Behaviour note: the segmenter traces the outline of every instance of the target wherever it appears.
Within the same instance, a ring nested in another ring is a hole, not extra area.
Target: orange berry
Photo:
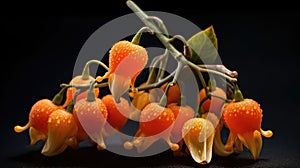
[[[102,128],[106,121],[108,113],[105,105],[100,98],[96,98],[96,100],[90,102],[85,99],[82,99],[77,102],[76,103],[74,107],[74,112],[77,116],[81,124],[86,131],[87,132],[97,132],[102,130],[101,126],[102,126]]]
[[[114,44],[109,53],[109,69],[110,73],[116,73],[116,74],[132,78],[144,68],[148,60],[148,57],[146,49],[141,46],[132,43],[128,41],[120,41],[115,44]]]
[[[15,126],[15,131],[17,132],[21,132],[25,130],[30,127],[34,127],[35,129],[36,130],[45,134],[46,136],[48,132],[48,124],[47,124],[49,116],[52,112],[60,108],[60,107],[56,105],[50,100],[46,99],[42,99],[42,100],[37,101],[32,107],[29,114],[29,122],[23,127],[19,126]]]
[[[237,133],[239,134],[248,132],[252,132],[256,130],[260,130],[261,126],[262,118],[262,110],[257,102],[251,99],[244,99],[243,101],[237,102],[232,102],[227,104],[224,109],[223,113],[225,122],[228,127],[233,133]]]
[[[173,124],[175,120],[174,114],[171,109],[164,107],[161,106],[157,103],[150,103],[142,110],[140,118],[140,128],[143,133],[148,136],[152,136],[160,133],[168,129],[171,129]]]
[[[112,95],[107,95],[102,98],[103,103],[106,105],[106,106],[108,114],[107,121],[106,125],[107,124],[110,124],[112,127],[120,131],[127,121],[128,120],[129,112],[129,104],[127,100],[121,97],[120,99],[120,103],[116,103]]]
[[[168,107],[169,108],[173,111],[175,118],[175,122],[172,130],[171,133],[175,141],[176,142],[177,142],[182,139],[182,129],[185,122],[194,117],[194,110],[189,106],[179,106],[175,103],[171,103],[173,104],[169,104]]]
[[[71,87],[67,89],[66,98],[65,102],[63,106],[64,107],[66,107],[73,99],[73,98],[75,95],[77,91],[77,89],[73,87]],[[70,84],[88,84],[95,79],[91,76],[86,80],[82,79],[82,78],[81,74],[80,76],[77,76],[72,79],[69,83]],[[75,101],[81,100],[79,99],[87,98],[87,96],[88,90],[85,91],[81,93],[77,96],[77,100]],[[95,97],[98,97],[100,91],[99,88],[95,88],[94,90],[95,94]]]
[[[180,99],[181,95],[180,89],[178,84],[174,84],[176,85],[171,86],[168,91],[168,104],[174,103],[178,103],[179,99]],[[165,83],[165,84],[161,86],[161,88],[164,92],[165,91],[168,84],[169,83]]]

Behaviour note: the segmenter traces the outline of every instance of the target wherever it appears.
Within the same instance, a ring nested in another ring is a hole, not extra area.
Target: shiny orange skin
[[[224,104],[224,100],[221,99],[216,97],[211,96],[211,99],[207,99],[202,105],[203,108],[205,112],[213,112],[217,114],[219,114],[221,111]],[[218,96],[222,97],[226,99],[226,94],[221,88],[215,87],[217,88],[213,91],[211,93]],[[204,88],[202,88],[199,93],[198,99],[199,97],[199,102],[206,97],[206,93]]]
[[[129,112],[129,104],[127,100],[121,97],[120,99],[120,103],[116,103],[112,95],[107,95],[103,97],[102,100],[105,105],[107,109],[108,115],[106,124],[109,124],[114,128],[120,131],[127,121],[128,120]]]
[[[194,117],[195,113],[193,109],[189,106],[179,106],[175,103],[171,103],[173,104],[169,104],[168,107],[169,108],[173,111],[175,119],[175,122],[172,130],[171,133],[175,140],[176,141],[178,141],[182,139],[182,129],[185,122]]]
[[[101,132],[104,125],[106,121],[108,114],[105,104],[103,103],[101,99],[97,98],[96,97],[95,101],[87,101],[86,99],[82,99],[77,102],[76,103],[74,107],[73,113],[77,116],[78,120],[85,132],[93,134],[93,133],[97,133]]]
[[[139,74],[142,69],[144,68],[147,63],[148,59],[148,55],[146,49],[141,46],[137,45],[125,40],[117,42],[113,45],[109,52],[109,72],[111,73],[115,73],[124,76],[132,78],[138,74]]]
[[[151,136],[156,135],[165,131],[168,129],[172,129],[173,124],[175,120],[174,114],[172,110],[168,108],[160,106],[158,103],[150,103],[142,110],[140,118],[140,130],[147,136]]]
[[[61,136],[68,136],[66,135],[70,128],[77,128],[77,126],[73,116],[72,113],[68,112],[63,109],[59,109],[57,110],[56,110],[50,115],[48,120],[47,122],[49,129],[49,134],[56,133],[50,130],[52,129],[56,131],[58,126],[60,128],[58,129],[62,132],[61,133],[65,132],[67,133]]]
[[[65,107],[72,101],[74,96],[77,91],[78,90],[74,87],[71,87],[67,89],[66,98],[65,102],[63,106],[64,107]],[[70,84],[89,84],[93,79],[94,81],[94,78],[90,76],[89,79],[85,80],[81,78],[83,77],[80,75],[81,76],[77,76],[72,79],[69,83]],[[85,91],[81,93],[77,96],[77,100],[76,101],[80,100],[81,99],[87,98],[87,96],[88,90]],[[95,94],[95,97],[98,97],[100,92],[99,88],[95,88],[94,90]]]
[[[76,114],[76,112],[73,112],[73,116],[75,121],[77,125],[78,130],[77,133],[77,140],[80,142],[86,140],[88,137],[87,133],[86,133],[81,124]]]
[[[262,118],[262,110],[257,102],[251,99],[244,99],[243,101],[237,102],[232,102],[227,104],[224,108],[223,114],[225,123],[230,130],[234,133],[236,133],[240,134],[248,132],[252,132],[256,130],[260,130],[261,126]]]
[[[176,85],[171,86],[168,91],[168,104],[174,103],[178,103],[179,100],[181,96],[180,88],[178,84],[174,84]],[[169,83],[166,83],[162,85],[161,88],[164,92],[165,91],[168,84]]]
[[[29,114],[29,120],[30,126],[34,127],[37,130],[47,135],[48,131],[48,119],[50,114],[56,110],[60,108],[60,107],[54,104],[53,103],[51,100],[45,99],[43,99],[38,101],[33,105]]]

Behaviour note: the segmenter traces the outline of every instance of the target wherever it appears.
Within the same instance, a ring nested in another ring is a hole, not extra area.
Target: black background
[[[44,167],[78,167],[115,166],[119,164],[135,167],[177,166],[182,167],[187,166],[198,167],[191,158],[181,159],[174,159],[169,151],[152,157],[142,158],[129,158],[116,155],[106,151],[98,151],[94,148],[84,148],[77,151],[68,150],[59,156],[51,158],[40,155],[41,143],[34,147],[28,146],[29,142],[28,132],[20,134],[13,133],[13,125],[26,123],[29,110],[33,103],[42,98],[51,98],[59,89],[59,84],[68,82],[72,77],[73,67],[80,49],[89,36],[105,23],[113,19],[132,12],[126,6],[125,1],[109,5],[86,4],[80,7],[74,8],[67,4],[51,4],[39,7],[21,8],[12,8],[15,15],[1,16],[1,23],[2,40],[1,69],[2,84],[0,141],[1,161],[2,166],[15,167],[31,166]],[[227,158],[214,157],[211,163],[206,167],[229,167],[233,166],[244,167],[296,167],[300,165],[299,128],[299,87],[298,83],[299,71],[298,62],[299,30],[300,26],[296,24],[299,19],[299,12],[295,10],[293,5],[272,7],[255,4],[247,4],[236,7],[230,6],[226,8],[219,4],[219,9],[212,4],[193,5],[189,2],[173,3],[166,5],[149,2],[136,2],[143,10],[163,11],[179,15],[193,22],[203,29],[213,24],[219,41],[219,53],[224,65],[230,69],[239,71],[239,85],[245,96],[257,100],[262,106],[264,113],[262,128],[273,130],[274,136],[270,139],[264,139],[264,145],[260,159],[255,162],[249,160],[247,152]]]

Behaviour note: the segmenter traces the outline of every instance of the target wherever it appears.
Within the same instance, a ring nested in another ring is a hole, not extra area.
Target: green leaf
[[[206,29],[194,35],[187,41],[192,50],[192,55],[190,58],[186,58],[190,61],[196,64],[210,64],[214,63],[218,55],[217,40],[216,35],[214,31],[213,26],[211,26]]]

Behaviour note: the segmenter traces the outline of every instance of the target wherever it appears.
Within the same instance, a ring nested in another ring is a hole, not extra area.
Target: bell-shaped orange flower
[[[29,119],[28,123],[24,126],[20,126],[18,125],[14,127],[15,132],[21,133],[29,128],[29,133],[31,141],[30,145],[34,145],[37,141],[41,140],[45,140],[47,139],[48,129],[48,119],[50,114],[56,110],[60,108],[60,107],[53,103],[51,100],[47,99],[44,99],[37,101],[32,107],[29,114]]]
[[[43,148],[41,153],[47,156],[52,156],[57,155],[61,153],[69,146],[74,147],[72,148],[77,148],[78,146],[76,135],[77,133],[77,125],[72,114],[62,109],[59,109],[50,114],[47,124],[48,122],[48,136],[45,144]]]
[[[128,119],[129,115],[129,104],[127,100],[121,97],[119,103],[116,103],[112,95],[111,96],[110,94],[103,97],[102,100],[105,105],[107,109],[108,114],[107,121],[104,127],[103,134],[105,138],[107,138],[116,133],[121,132],[123,127],[126,123]]]
[[[89,90],[88,96],[86,99],[82,99],[77,102],[76,103],[73,111],[74,115],[76,115],[82,127],[90,138],[98,144],[97,148],[100,150],[100,149],[104,149],[107,147],[106,146],[103,139],[102,133],[108,114],[105,104],[103,103],[101,99],[97,98],[96,99],[94,94],[90,94],[92,90]]]
[[[244,99],[241,101],[235,101],[225,105],[223,114],[224,116],[224,120],[226,125],[231,131],[229,135],[228,140],[224,148],[229,151],[233,150],[233,146],[238,140],[249,149],[252,155],[253,159],[257,159],[259,157],[262,147],[262,139],[261,135],[268,138],[274,134],[269,130],[264,132],[261,128],[262,116],[262,110],[257,102],[251,99]]]
[[[126,149],[130,149],[134,146],[136,147],[138,152],[140,153],[144,151],[150,147],[153,143],[160,139],[164,139],[165,141],[169,146],[172,151],[177,151],[179,148],[178,144],[176,144],[172,143],[170,139],[171,137],[171,132],[174,124],[175,118],[173,113],[171,109],[162,106],[158,103],[149,103],[142,111],[140,117],[140,121],[139,128],[135,136],[131,142],[128,141],[124,143],[125,150]]]
[[[97,80],[99,82],[106,78],[109,78],[109,87],[112,94],[117,101],[125,92],[127,92],[131,85],[134,91],[134,85],[136,78],[146,65],[148,60],[148,55],[146,49],[136,44],[123,40],[125,41],[120,41],[114,44],[109,53],[109,69],[107,73],[102,77],[98,77]]]

